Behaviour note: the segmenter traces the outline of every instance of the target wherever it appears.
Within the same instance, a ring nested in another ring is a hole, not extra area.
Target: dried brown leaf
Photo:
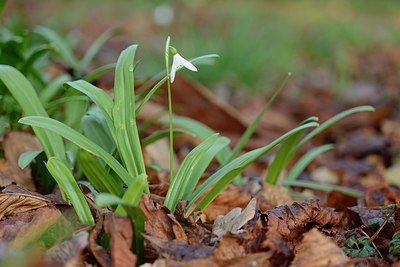
[[[217,260],[222,262],[244,257],[247,253],[245,246],[247,245],[244,243],[242,238],[228,235],[226,235],[221,238],[216,249],[215,249],[213,257]]]
[[[278,207],[271,211],[266,213],[268,220],[268,232],[273,232],[287,238],[291,238],[296,235],[295,230],[302,230],[304,226],[310,223],[315,223],[321,226],[331,225],[332,226],[347,225],[348,221],[347,220],[342,212],[337,212],[328,208],[321,208],[317,201],[313,200],[300,203],[295,202],[290,206],[284,206]]]
[[[67,240],[61,243],[47,251],[45,255],[45,261],[48,266],[83,266],[82,258],[82,254],[83,250],[87,247],[88,243],[88,239],[89,235],[88,232],[83,231],[76,234],[69,240]]]
[[[101,246],[97,244],[96,240],[101,238],[102,231],[103,227],[104,217],[103,215],[99,215],[96,220],[96,224],[89,237],[89,249],[92,254],[96,260],[100,265],[100,266],[105,267],[111,266],[111,258],[108,252]]]
[[[5,160],[1,160],[0,177],[9,178],[16,182],[17,184],[26,188],[30,190],[35,190],[35,186],[31,176],[31,171],[29,167],[27,167],[23,170],[19,169],[18,162],[19,157],[23,152],[35,150],[40,150],[41,148],[40,144],[35,136],[31,134],[24,132],[9,132],[5,138],[3,144]]]
[[[182,226],[178,223],[173,214],[170,214],[169,210],[157,203],[152,200],[150,195],[143,195],[139,205],[143,213],[145,220],[145,233],[150,236],[156,237],[162,240],[168,241],[172,240],[176,240],[187,244],[187,238]]]
[[[293,203],[293,200],[291,196],[288,188],[282,186],[277,184],[273,185],[265,183],[264,184],[263,182],[261,192],[260,190],[256,196],[256,197],[259,201],[259,203],[261,211],[266,211],[271,209],[274,207],[284,205],[289,205]]]
[[[226,214],[231,210],[236,207],[245,208],[249,202],[251,198],[250,192],[242,191],[241,188],[235,185],[229,184],[217,197],[203,212],[203,221],[212,222],[216,219],[218,215]]]
[[[341,248],[338,247],[334,242],[329,239],[315,228],[305,234],[301,243],[297,248],[297,252],[291,266],[296,267],[307,267],[330,266],[342,266],[349,262],[349,258],[345,255]]]
[[[0,220],[6,217],[13,216],[21,213],[35,210],[41,208],[45,207],[51,204],[49,200],[43,196],[39,194],[28,191],[22,188],[15,185],[11,185],[3,189],[0,193]]]
[[[233,234],[239,233],[241,228],[250,220],[254,218],[256,211],[257,200],[254,197],[243,211],[241,208],[235,208],[225,215],[224,216],[220,215],[216,218],[213,227],[213,233],[219,237],[224,235],[229,232]]]
[[[144,235],[145,240],[150,243],[153,248],[157,251],[158,255],[165,259],[178,260],[188,261],[193,259],[206,258],[210,257],[213,253],[215,247],[201,245],[199,246],[190,246],[181,242],[173,241],[166,241],[153,236]]]
[[[10,243],[13,247],[18,248],[22,248],[28,245],[36,244],[35,245],[41,244],[44,246],[50,246],[62,240],[71,233],[71,227],[69,222],[63,217],[60,211],[54,208],[47,207],[36,210],[35,214],[31,218],[30,222],[18,224],[19,226],[14,239]]]
[[[118,215],[114,213],[106,213],[104,221],[104,229],[110,238],[109,246],[111,257],[111,265],[117,267],[122,267],[135,266],[137,258],[135,254],[131,250],[133,238],[133,232],[131,223],[129,219],[125,217]]]

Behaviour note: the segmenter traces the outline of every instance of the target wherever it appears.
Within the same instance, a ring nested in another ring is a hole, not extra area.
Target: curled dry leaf
[[[131,251],[133,236],[133,232],[131,223],[129,219],[125,217],[118,215],[114,213],[106,213],[104,221],[104,229],[107,234],[110,238],[109,246],[111,257],[111,266],[122,267],[135,266],[137,258],[135,254]]]
[[[156,237],[162,240],[168,241],[175,240],[185,243],[187,243],[187,238],[182,226],[178,223],[173,214],[170,214],[169,210],[157,203],[152,200],[150,195],[144,194],[139,204],[144,216],[145,220],[145,233],[149,236]]]
[[[213,227],[213,233],[219,237],[223,236],[229,232],[233,234],[239,233],[241,228],[250,220],[254,218],[256,211],[257,200],[254,197],[248,204],[246,208],[242,212],[242,208],[236,208],[232,209],[229,213],[224,216],[220,215],[216,218]]]
[[[257,200],[258,199],[261,211],[266,211],[271,209],[277,206],[285,205],[289,205],[293,203],[293,200],[291,196],[290,197],[290,192],[288,188],[282,186],[277,184],[273,185],[267,183],[263,183],[261,191],[260,190],[256,196]]]
[[[19,185],[24,187],[30,190],[35,190],[35,186],[31,176],[31,171],[29,167],[27,167],[23,170],[19,169],[18,162],[19,157],[23,152],[37,150],[41,150],[41,147],[37,139],[34,135],[24,132],[9,132],[5,138],[3,144],[5,160],[0,158],[0,177],[7,178],[11,179]]]
[[[333,226],[344,226],[348,224],[348,220],[344,216],[343,212],[335,212],[334,210],[327,208],[321,208],[316,200],[299,203],[295,202],[290,206],[287,205],[278,207],[271,211],[266,213],[268,222],[268,232],[272,232],[280,235],[285,238],[294,238],[297,230],[302,230],[304,226],[310,223],[315,223],[320,226],[324,226],[328,225]]]
[[[345,255],[341,248],[338,247],[334,242],[329,239],[315,228],[305,234],[301,243],[297,248],[297,252],[295,257],[291,265],[293,267],[306,267],[329,266],[343,266],[349,262],[349,258]]]
[[[245,208],[249,202],[251,198],[250,193],[246,191],[242,191],[237,185],[229,184],[215,199],[203,212],[203,221],[212,222],[220,215],[227,214],[231,210],[236,207]]]
[[[46,252],[45,261],[47,266],[83,266],[82,258],[82,254],[83,250],[87,247],[88,243],[88,239],[89,235],[88,232],[83,231],[76,234],[69,240],[67,240],[52,248]]]
[[[103,214],[98,214],[95,227],[92,231],[89,237],[89,249],[92,254],[98,263],[103,267],[111,266],[111,258],[108,252],[101,246],[96,242],[97,238],[99,241],[101,238],[102,230],[103,228],[104,218]]]
[[[7,217],[16,215],[21,213],[35,210],[41,208],[45,207],[51,204],[50,201],[43,196],[39,194],[31,192],[15,185],[11,185],[3,189],[0,193],[0,220]]]
[[[30,245],[33,245],[37,247],[48,247],[62,240],[67,236],[71,234],[71,226],[62,215],[60,211],[54,208],[45,207],[37,210],[33,216],[29,216],[27,220],[19,221],[14,221],[13,225],[9,225],[9,233],[3,233],[5,236],[11,232],[15,235],[14,236],[10,243],[14,248],[23,248]]]

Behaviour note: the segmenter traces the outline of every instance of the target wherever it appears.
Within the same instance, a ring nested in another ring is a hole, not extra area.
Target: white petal
[[[173,83],[175,78],[175,74],[178,66],[178,63],[175,56],[177,55],[174,55],[173,59],[173,63],[171,69],[170,75],[171,83]]]
[[[176,55],[178,59],[179,57],[180,64],[184,66],[186,68],[192,71],[197,71],[197,69],[192,63],[185,59],[177,53]]]

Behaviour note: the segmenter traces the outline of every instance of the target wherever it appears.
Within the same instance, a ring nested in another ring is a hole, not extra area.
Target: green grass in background
[[[14,0],[14,9],[21,10],[29,24],[43,24],[68,33],[71,41],[77,43],[77,39],[94,38],[107,28],[116,26],[124,28],[128,37],[124,44],[136,42],[142,47],[138,58],[144,58],[139,75],[146,76],[159,70],[159,62],[163,61],[162,49],[161,45],[168,34],[173,37],[175,45],[188,57],[215,52],[221,56],[214,68],[200,67],[196,79],[209,86],[223,85],[235,89],[244,87],[256,92],[271,88],[271,84],[291,70],[296,75],[302,75],[319,66],[324,66],[332,70],[338,86],[344,86],[350,75],[351,56],[362,51],[400,45],[400,2],[392,0],[388,1],[361,0],[319,1],[312,0],[306,1],[208,1],[204,0],[186,1],[138,1],[116,0],[111,3],[107,1],[79,1],[43,0],[36,3],[34,13],[31,9],[34,1]],[[165,26],[158,25],[154,19],[154,9],[160,5],[168,5],[174,11],[174,18],[170,24]],[[113,51],[109,49],[102,55],[105,61],[115,58],[120,51]]]

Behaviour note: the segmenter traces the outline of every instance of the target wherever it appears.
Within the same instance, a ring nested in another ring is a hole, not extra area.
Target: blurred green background
[[[120,28],[124,31],[121,36],[113,38],[104,48],[96,64],[100,65],[113,62],[117,59],[119,52],[131,43],[137,43],[140,47],[138,58],[142,58],[139,75],[147,77],[163,69],[164,63],[163,52],[166,36],[171,35],[173,44],[182,55],[188,58],[210,53],[217,53],[222,57],[212,66],[200,66],[197,74],[186,72],[211,88],[226,88],[230,90],[245,89],[249,92],[266,92],[289,71],[298,77],[322,67],[330,72],[335,82],[334,87],[339,90],[345,90],[346,83],[351,77],[352,62],[355,56],[367,51],[392,48],[400,45],[400,1],[351,0],[331,1],[211,1],[207,0],[183,1],[168,1],[88,0],[84,1],[72,0],[12,0],[3,19],[3,24],[19,27],[27,26],[33,28],[37,25],[44,25],[65,34],[75,47],[78,54],[85,50],[96,37],[109,28]]]

